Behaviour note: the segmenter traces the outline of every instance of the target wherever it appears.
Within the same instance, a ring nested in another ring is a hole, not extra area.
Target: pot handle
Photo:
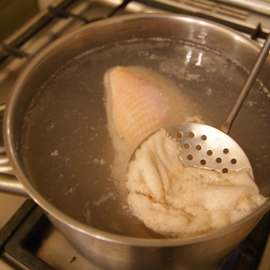
[[[22,184],[18,181],[14,175],[10,175],[2,173],[0,173],[0,192],[6,193],[8,194],[17,195],[25,197],[29,197],[29,196]]]
[[[30,197],[29,196],[22,184],[18,181],[14,174],[13,170],[6,155],[5,151],[5,147],[3,145],[1,146],[0,147],[0,192],[26,197]],[[0,122],[3,118],[3,116],[6,104],[0,104]]]

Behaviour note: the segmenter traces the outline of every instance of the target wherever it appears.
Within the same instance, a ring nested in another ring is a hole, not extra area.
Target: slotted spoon
[[[219,130],[215,128],[207,125],[195,123],[184,123],[172,125],[164,127],[168,134],[178,142],[181,149],[181,158],[185,166],[205,168],[222,172],[224,173],[237,170],[244,168],[250,168],[252,170],[250,163],[245,153],[242,149],[228,134],[233,122],[246,98],[256,78],[269,54],[270,44],[270,34],[269,34],[259,54],[251,71],[238,96],[225,121]]]

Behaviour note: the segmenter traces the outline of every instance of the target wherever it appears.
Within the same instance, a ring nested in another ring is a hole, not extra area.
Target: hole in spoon
[[[191,161],[193,158],[193,156],[192,155],[188,155],[187,158],[187,159]]]
[[[223,162],[222,161],[222,160],[219,156],[217,159],[216,157],[216,162],[219,163]]]
[[[228,154],[229,153],[229,149],[228,148],[224,148],[223,151],[224,154]]]
[[[185,143],[184,146],[185,149],[189,149],[190,147],[191,146],[187,143]]]
[[[197,145],[196,148],[199,152],[202,148],[202,146],[201,145]]]
[[[237,161],[234,157],[232,160],[231,158],[231,163],[234,164],[238,163],[237,162]]]
[[[206,162],[203,158],[200,162],[201,165],[205,165],[206,163]]]
[[[177,138],[181,139],[183,137],[182,133],[178,132],[176,136],[177,136]]]
[[[227,168],[223,168],[222,171],[224,173],[228,173],[228,169]]]
[[[190,132],[189,135],[190,138],[194,138],[195,136],[196,135],[192,132]]]
[[[207,140],[207,136],[206,135],[202,135],[201,138],[202,140],[206,141]]]
[[[214,153],[213,152],[212,150],[208,150],[207,153],[208,156],[210,156]]]

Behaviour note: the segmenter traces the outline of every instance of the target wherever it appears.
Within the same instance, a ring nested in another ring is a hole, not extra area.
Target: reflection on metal
[[[194,65],[198,66],[201,66],[202,60],[202,53],[199,53],[198,58],[198,60],[196,64]]]
[[[3,155],[0,155],[0,173],[11,174],[9,175],[14,175],[13,169],[12,168],[9,162],[8,158],[5,154],[1,154]],[[1,148],[0,150],[2,150]]]
[[[253,10],[253,11],[268,15],[270,15],[270,9],[269,2],[266,0],[260,0],[262,1],[256,0],[215,0],[218,2],[222,2],[226,4],[230,4],[238,7],[239,8],[243,8]]]
[[[188,64],[189,63],[192,56],[192,50],[193,49],[189,50],[186,56],[185,64]]]
[[[206,40],[205,42],[205,38],[206,38],[208,34],[206,29],[204,28],[202,28],[200,34],[199,33],[198,38],[202,39],[201,40],[201,43],[204,44],[205,44]]]

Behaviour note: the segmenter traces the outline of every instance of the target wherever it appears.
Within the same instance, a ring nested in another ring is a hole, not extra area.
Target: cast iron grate
[[[132,0],[125,0],[114,8],[111,11],[106,17],[99,18],[99,17],[89,20],[82,16],[74,14],[67,10],[76,0],[63,0],[61,3],[54,7],[50,6],[48,7],[48,11],[34,24],[26,30],[18,37],[14,41],[9,44],[3,44],[5,43],[0,44],[0,63],[4,61],[8,56],[11,56],[19,58],[23,58],[25,57],[30,59],[31,57],[26,53],[18,48],[21,46],[38,32],[51,22],[55,18],[67,19],[71,17],[83,21],[84,24],[88,24],[99,20],[107,18],[112,17],[119,11],[125,8]]]
[[[34,24],[22,33],[22,34],[9,44],[0,43],[0,63],[4,61],[8,56],[11,56],[21,58],[25,57],[32,58],[28,54],[18,49],[28,40],[44,27],[50,23],[54,18],[59,18],[66,19],[71,17],[80,20],[85,24],[87,24],[103,19],[115,16],[120,10],[124,10],[129,3],[134,2],[139,3],[165,11],[167,11],[179,14],[195,16],[201,18],[207,19],[224,25],[233,29],[249,35],[253,39],[265,39],[268,33],[262,28],[260,23],[254,26],[239,23],[239,22],[231,20],[222,19],[214,14],[210,14],[198,11],[191,11],[182,7],[177,5],[177,1],[169,1],[147,0],[138,0],[134,1],[130,0],[124,0],[121,4],[117,5],[111,11],[107,16],[103,17],[97,17],[91,20],[79,15],[74,14],[67,10],[77,0],[64,0],[56,6],[49,6],[47,12]]]

